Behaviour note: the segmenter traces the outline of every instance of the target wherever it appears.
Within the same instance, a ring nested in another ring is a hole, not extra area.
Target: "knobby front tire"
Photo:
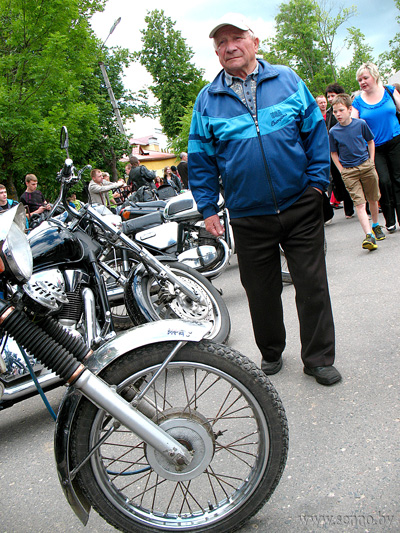
[[[278,484],[284,469],[288,450],[288,429],[284,409],[277,393],[268,378],[246,357],[225,346],[204,341],[186,345],[150,387],[141,403],[146,409],[140,409],[193,452],[193,460],[184,472],[178,472],[159,454],[128,430],[121,426],[100,446],[77,475],[79,486],[91,504],[104,519],[118,529],[131,533],[180,532],[189,533],[227,533],[237,530],[265,504]],[[116,386],[119,393],[130,402],[142,390],[161,365],[175,343],[160,343],[136,350],[118,360],[101,374],[105,381]],[[79,464],[113,424],[111,417],[86,399],[81,400],[71,431],[70,459],[72,468]]]

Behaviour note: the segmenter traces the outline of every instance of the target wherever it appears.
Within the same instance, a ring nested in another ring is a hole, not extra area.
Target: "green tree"
[[[261,52],[267,60],[287,65],[294,69],[305,82],[314,94],[318,93],[331,79],[328,57],[323,45],[319,32],[318,6],[314,0],[291,0],[287,3],[281,3],[279,12],[275,18],[276,26],[276,35],[261,44],[267,48]]]
[[[317,7],[317,21],[319,38],[329,63],[331,74],[331,81],[337,81],[336,59],[339,53],[334,47],[334,42],[336,38],[339,27],[346,22],[358,12],[356,6],[352,6],[349,8],[340,7],[338,13],[332,16],[333,6],[328,0],[319,0]]]
[[[204,71],[196,68],[191,62],[193,55],[193,51],[186,43],[180,32],[174,28],[175,22],[165,15],[163,10],[153,10],[146,15],[145,20],[147,27],[141,31],[143,47],[136,55],[140,62],[153,77],[154,83],[150,88],[153,93],[160,103],[160,122],[169,139],[173,139],[179,132],[181,127],[180,120],[188,103],[193,102],[199,91],[206,83],[202,78]]]
[[[187,152],[188,150],[189,135],[192,117],[193,112],[194,102],[190,102],[186,107],[183,114],[179,120],[180,131],[178,135],[173,139],[169,146],[169,148],[173,153],[178,155],[182,152]]]
[[[99,66],[99,59],[104,62],[124,120],[134,118],[135,114],[151,114],[144,91],[136,95],[123,88],[122,71],[133,60],[132,55],[126,49],[116,48],[109,50],[96,38],[90,26],[91,15],[104,9],[105,0],[0,0],[0,158],[1,182],[6,184],[10,196],[16,197],[25,189],[24,177],[28,172],[38,175],[40,188],[50,200],[57,195],[56,173],[62,165],[64,155],[59,149],[59,133],[62,125],[66,125],[70,135],[70,153],[77,167],[88,164],[109,170],[115,178],[117,161],[129,148],[126,138],[118,130],[107,90]]]
[[[372,53],[372,47],[365,42],[365,35],[358,29],[354,27],[351,27],[347,29],[349,35],[345,38],[345,42],[347,49],[353,48],[353,55],[349,64],[345,67],[339,68],[339,82],[346,90],[349,94],[359,89],[359,85],[356,79],[356,73],[361,64],[367,61],[375,62]]]
[[[338,28],[357,12],[355,7],[347,8],[340,7],[336,15],[332,15],[333,7],[322,0],[318,4],[317,0],[291,0],[280,5],[278,14],[275,18],[276,26],[276,36],[262,43],[262,51],[264,58],[273,63],[286,64],[295,70],[308,86],[313,94],[323,93],[327,84],[337,80],[337,72],[336,59],[339,53],[335,50],[334,43]]]
[[[400,70],[400,32],[395,35],[393,39],[389,40],[389,50],[381,54],[378,61],[380,69],[380,73],[386,78],[391,74],[395,72]],[[394,0],[396,6],[400,11],[400,0]],[[399,15],[395,18],[400,25],[400,17]]]
[[[97,107],[82,98],[82,80],[89,80],[92,76],[98,50],[98,44],[89,26],[89,18],[95,11],[103,9],[104,0],[49,0],[39,2],[35,0],[0,0],[0,165],[2,176],[11,194],[20,193],[24,188],[24,175],[30,171],[38,175],[41,188],[49,195],[54,189],[54,173],[61,163],[58,139],[61,125],[65,124],[74,133],[71,137],[72,152],[76,161],[86,154],[93,135],[93,125],[98,123]]]

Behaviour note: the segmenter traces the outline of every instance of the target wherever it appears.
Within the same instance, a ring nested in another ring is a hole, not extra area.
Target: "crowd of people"
[[[129,195],[142,187],[156,190],[163,186],[172,189],[174,196],[188,187],[187,153],[183,151],[180,155],[180,161],[178,166],[168,166],[164,167],[162,176],[158,176],[155,172],[151,171],[141,164],[137,157],[131,156],[129,162],[125,166],[124,172],[125,176],[116,182],[110,181],[110,173],[94,168],[91,173],[91,179],[87,186],[88,203],[104,205],[114,213],[118,205],[122,204]],[[25,206],[28,226],[33,215],[38,215],[51,210],[51,205],[45,198],[43,194],[38,188],[38,180],[35,174],[27,174],[25,178],[26,189],[20,197],[20,202]],[[17,200],[12,200],[7,197],[6,185],[0,184],[0,213],[18,204]],[[67,199],[69,205],[79,210],[84,203],[77,199],[76,193],[71,193]]]
[[[397,109],[400,109],[400,94],[394,85],[383,86],[377,66],[368,61],[360,66],[355,76],[361,89],[351,96],[345,93],[345,89],[336,83],[329,85],[326,89],[325,95],[317,95],[316,101],[324,118],[329,135],[331,158],[331,168],[330,205],[334,208],[340,208],[342,201],[346,218],[352,218],[355,210],[365,235],[362,245],[363,249],[373,250],[377,249],[377,241],[384,240],[386,236],[378,221],[379,210],[383,215],[387,232],[391,233],[395,231],[400,220],[400,120]],[[329,223],[332,218],[329,214],[324,216]],[[328,102],[331,107],[327,110]]]
[[[383,213],[387,232],[393,232],[400,221],[400,120],[396,111],[400,106],[400,94],[394,86],[383,86],[375,64],[365,62],[356,73],[361,92],[352,99],[341,86],[335,83],[328,86],[325,94],[314,97],[296,73],[286,66],[272,65],[257,56],[259,40],[241,14],[227,14],[209,33],[223,70],[199,94],[195,104],[189,139],[189,154],[182,153],[177,167],[167,166],[159,178],[132,155],[125,169],[125,179],[110,183],[108,174],[98,169],[92,170],[88,189],[89,201],[113,207],[128,192],[148,188],[155,191],[167,187],[177,192],[190,187],[209,232],[218,237],[224,233],[218,214],[218,200],[221,181],[234,235],[241,280],[247,294],[256,342],[262,355],[261,369],[269,376],[282,369],[286,336],[283,318],[280,246],[284,250],[296,292],[296,304],[300,324],[301,352],[304,373],[314,378],[319,384],[330,386],[342,379],[335,366],[335,335],[324,253],[324,223],[333,218],[333,208],[343,203],[346,218],[352,218],[355,210],[365,235],[361,246],[369,251],[377,248],[376,241],[385,239],[385,234],[378,222],[379,208]],[[27,189],[21,198],[31,215],[50,208],[38,189],[35,175],[26,175]],[[7,194],[0,188],[0,209],[8,205]]]

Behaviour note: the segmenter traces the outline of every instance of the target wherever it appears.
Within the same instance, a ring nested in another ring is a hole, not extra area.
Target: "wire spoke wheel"
[[[237,353],[223,346],[204,343],[191,350],[184,348],[188,357],[170,363],[148,390],[140,402],[139,409],[187,448],[193,457],[192,462],[178,470],[160,454],[122,426],[112,433],[91,458],[89,466],[83,468],[80,483],[86,493],[91,486],[89,497],[93,505],[109,522],[126,531],[228,531],[252,516],[269,497],[278,482],[284,467],[287,450],[287,426],[280,400],[269,381],[254,365]],[[117,374],[127,376],[116,384],[118,392],[127,399],[133,399],[149,382],[162,363],[166,346],[152,346],[152,359],[157,358],[159,363],[133,371],[119,368]],[[75,434],[81,439],[86,434],[88,450],[92,449],[112,426],[114,422],[107,414],[87,402],[85,412],[79,418]],[[227,372],[233,367],[233,375]]]
[[[122,330],[127,329],[133,326],[132,321],[125,306],[123,289],[122,288],[120,300],[116,301],[117,302],[110,301],[110,308],[114,325],[117,330]],[[120,274],[124,274],[123,261],[119,254],[114,253],[110,254],[105,263],[115,271]],[[102,274],[105,280],[107,292],[120,289],[120,286],[114,278],[105,271]],[[134,260],[130,260],[131,266]]]
[[[138,324],[153,320],[180,318],[178,319],[208,322],[212,326],[206,337],[217,342],[226,342],[229,336],[231,324],[228,310],[222,296],[208,280],[195,270],[180,262],[169,262],[168,266],[172,272],[176,276],[198,297],[197,301],[191,299],[177,286],[168,279],[164,279],[153,273],[141,273],[137,275],[133,269],[125,289],[125,302],[127,310],[134,323]]]

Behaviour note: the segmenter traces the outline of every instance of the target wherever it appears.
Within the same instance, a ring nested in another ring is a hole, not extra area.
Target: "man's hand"
[[[205,227],[208,232],[217,237],[222,236],[224,233],[224,227],[221,225],[219,216],[216,214],[205,219]]]

